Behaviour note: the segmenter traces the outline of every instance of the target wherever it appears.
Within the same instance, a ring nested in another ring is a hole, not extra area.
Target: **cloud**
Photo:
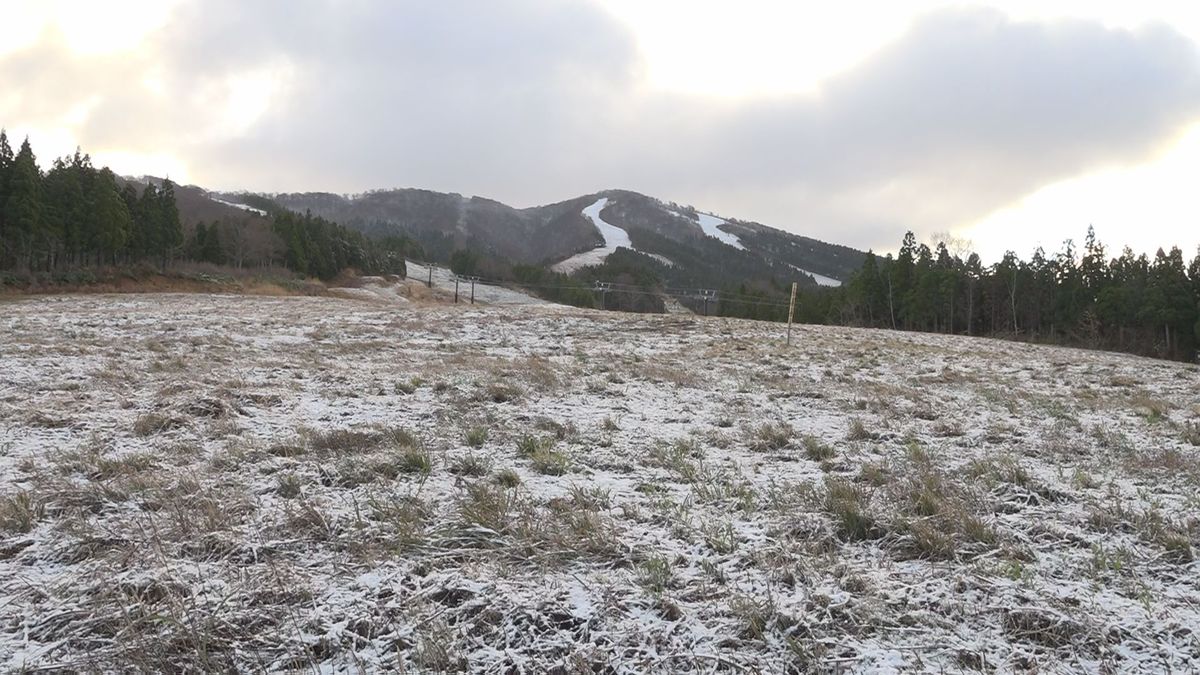
[[[765,99],[724,100],[652,91],[642,76],[644,66],[630,31],[596,4],[547,0],[408,2],[307,0],[252,3],[215,0],[185,2],[140,49],[95,58],[77,56],[51,32],[33,46],[0,58],[0,81],[21,83],[14,103],[0,104],[4,117],[33,125],[84,105],[88,113],[72,128],[86,149],[177,154],[198,183],[221,188],[348,191],[410,185],[489,196],[520,205],[541,203],[609,187],[625,187],[857,246],[890,247],[905,228],[928,233],[970,223],[1048,184],[1102,167],[1138,163],[1160,151],[1200,115],[1200,69],[1194,43],[1166,26],[1116,31],[1088,21],[1016,22],[993,10],[946,10],[923,16],[904,36],[811,94]]]

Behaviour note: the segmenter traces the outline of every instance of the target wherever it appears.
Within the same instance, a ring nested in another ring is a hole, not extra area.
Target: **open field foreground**
[[[701,318],[600,313],[554,307],[385,306],[328,297],[134,296],[40,297],[0,303],[0,669],[258,670],[555,672],[1068,671],[1188,672],[1200,664],[1200,369],[1187,364],[967,338],[800,326],[788,351],[780,325]]]

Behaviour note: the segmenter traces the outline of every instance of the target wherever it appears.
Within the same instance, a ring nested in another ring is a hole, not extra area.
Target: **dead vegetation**
[[[1187,672],[1200,664],[1196,566],[1200,372],[1179,364],[954,337],[806,327],[790,352],[780,345],[772,324],[529,309],[395,309],[328,299],[90,296],[10,304],[10,331],[0,355],[0,658],[6,671],[204,671],[825,672],[881,670]]]

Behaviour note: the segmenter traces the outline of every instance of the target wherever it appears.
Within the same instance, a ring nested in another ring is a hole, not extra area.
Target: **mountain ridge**
[[[598,214],[604,223],[626,232],[633,248],[622,259],[650,269],[668,283],[701,287],[798,282],[807,285],[845,283],[861,266],[865,252],[748,220],[718,216],[691,206],[668,202],[627,189],[607,189],[543,205],[518,208],[488,197],[416,188],[376,189],[352,195],[318,192],[268,193],[213,192],[211,197],[235,204],[250,197],[265,198],[290,211],[309,211],[374,237],[405,236],[420,244],[428,258],[442,261],[463,248],[512,263],[551,266],[606,245],[600,226],[583,213],[602,199],[608,199]],[[713,236],[704,231],[713,221],[725,236]]]

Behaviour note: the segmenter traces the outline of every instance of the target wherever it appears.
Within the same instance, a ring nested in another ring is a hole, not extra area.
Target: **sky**
[[[0,123],[15,140],[29,136],[43,166],[78,147],[124,175],[162,175],[215,190],[362,192],[371,189],[414,187],[484,196],[520,207],[541,204],[620,187],[864,250],[894,251],[906,229],[931,242],[943,232],[965,240],[990,263],[1010,249],[1027,258],[1038,245],[1053,253],[1069,238],[1081,243],[1090,224],[1113,252],[1127,245],[1142,253],[1177,244],[1191,258],[1200,241],[1200,3],[1153,1],[791,2],[692,0],[348,0],[0,0]]]

